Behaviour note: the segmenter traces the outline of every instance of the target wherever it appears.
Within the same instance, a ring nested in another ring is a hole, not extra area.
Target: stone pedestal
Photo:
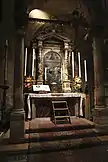
[[[10,140],[11,142],[15,142],[19,141],[24,138],[25,128],[25,123],[24,125],[25,117],[25,112],[22,110],[17,110],[19,111],[15,110],[16,111],[12,112],[11,116],[10,125]]]
[[[107,124],[108,126],[108,109],[104,107],[98,108],[100,107],[96,108],[95,108],[94,112],[94,116],[93,121],[97,124],[102,125],[106,124],[105,125]]]
[[[24,106],[23,91],[23,75],[24,53],[24,41],[23,37],[24,37],[22,29],[21,31],[18,31],[15,38],[15,52],[14,65],[14,79],[13,100],[13,109],[14,109],[11,115],[10,120],[10,139],[12,142],[19,141],[23,138],[24,138],[24,134],[25,128],[24,130],[25,120]]]
[[[93,52],[94,68],[94,81],[95,85],[94,94],[94,104],[95,106],[93,114],[93,119],[94,123],[101,127],[104,127],[107,123],[108,125],[108,109],[105,105],[105,97],[104,90],[103,73],[102,61],[101,50],[101,39],[97,38],[94,38],[93,41]]]

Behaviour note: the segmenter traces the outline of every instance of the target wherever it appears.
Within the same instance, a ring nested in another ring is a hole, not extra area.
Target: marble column
[[[13,90],[14,80],[13,81],[14,74],[14,67],[13,69],[14,63],[14,49],[15,45],[14,41],[14,37],[13,36],[10,40],[9,38],[8,50],[7,61],[8,59],[7,66],[7,85],[9,85],[9,87],[6,92],[6,111],[10,112],[11,110],[12,112],[13,106]]]
[[[72,81],[72,52],[71,48],[69,48],[68,59],[68,74],[70,82]]]
[[[75,64],[74,62],[75,69],[75,73],[74,71],[76,77],[77,76],[78,77],[79,76],[78,73],[78,56],[76,52],[74,54],[75,58],[74,56],[75,61],[74,59]]]
[[[4,85],[4,41],[0,41],[0,85]],[[2,120],[2,110],[1,112],[3,105],[2,106],[3,103],[3,90],[4,89],[0,88],[0,120]]]
[[[39,49],[38,58],[38,75],[37,84],[43,84],[43,63],[42,50],[42,44],[43,42],[42,41],[38,41],[38,51]]]
[[[93,38],[93,42],[92,46],[93,48],[93,52],[94,68],[94,88],[95,86],[94,91],[94,107],[93,120],[96,124],[101,125],[103,125],[108,124],[108,110],[105,106],[105,97],[104,90],[103,73],[102,59],[101,46],[102,42],[101,38]]]
[[[65,49],[64,55],[63,68],[63,81],[62,88],[64,92],[71,92],[70,84],[70,80],[67,78],[69,78],[68,69],[68,52],[69,46],[68,42],[64,42],[64,51]]]
[[[71,59],[72,51],[73,50],[69,49],[69,53],[68,58],[69,67],[71,67]]]
[[[20,141],[23,137],[24,139],[24,132],[25,130],[24,125],[25,115],[24,111],[23,94],[23,76],[24,54],[24,32],[22,30],[18,30],[15,36],[15,48],[14,55],[15,53],[14,64],[14,81],[13,100],[13,109],[14,109],[11,115],[10,122],[10,139],[12,142],[15,141]]]

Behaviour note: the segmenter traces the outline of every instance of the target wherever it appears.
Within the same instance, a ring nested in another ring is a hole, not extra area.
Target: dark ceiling
[[[29,13],[32,9],[39,9],[48,13],[52,18],[56,19],[56,20],[55,24],[58,24],[56,25],[53,24],[55,23],[36,23],[38,22],[34,20],[34,21],[29,20],[27,31],[27,40],[31,40],[35,35],[35,33],[40,32],[40,30],[45,30],[45,28],[52,28],[52,26],[61,32],[62,31],[66,35],[72,37],[72,32],[69,28],[72,28],[73,23],[75,22],[72,18],[72,14],[76,9],[83,18],[85,22],[89,23],[90,20],[91,22],[91,18],[87,8],[84,3],[83,4],[81,0],[71,0],[73,1],[67,0],[40,0],[39,3],[35,0],[32,0],[32,2],[29,6],[28,9]],[[80,36],[84,35],[86,28],[85,30],[85,25],[82,30],[81,26],[80,28],[81,32],[83,31],[84,33],[79,34],[81,35]],[[80,22],[78,21],[80,27],[81,25],[82,27],[81,21],[82,21],[80,16],[79,20],[81,20]],[[68,34],[67,34],[66,30],[68,24]],[[72,22],[67,24],[66,23],[67,21]],[[60,28],[60,24],[62,25]],[[61,22],[64,21],[66,22]],[[70,30],[70,35],[69,33]]]
[[[108,9],[108,4],[107,0],[24,0],[20,1],[16,0],[15,3],[15,17],[16,25],[17,27],[26,25],[26,42],[28,42],[32,40],[39,32],[44,31],[47,29],[50,30],[53,28],[57,30],[57,32],[61,32],[65,35],[66,35],[71,39],[73,39],[73,32],[71,29],[73,28],[73,24],[75,23],[74,19],[72,17],[73,12],[76,10],[81,16],[78,18],[77,25],[79,27],[79,31],[77,35],[77,39],[82,41],[81,42],[85,41],[84,40],[86,35],[90,36],[92,30],[92,34],[101,34],[102,37],[106,39],[108,38],[108,30],[107,32],[108,25],[107,21]],[[41,23],[34,20],[29,19],[29,21],[27,21],[27,16],[29,16],[25,13],[29,13],[29,12],[34,9],[39,9],[48,13],[51,17],[57,21],[57,23]],[[61,21],[72,21],[68,25],[60,22]],[[83,16],[83,20],[87,23],[82,22],[82,18]],[[88,26],[84,26],[87,25],[88,23]],[[80,39],[83,38],[82,40]]]
[[[101,29],[103,32],[103,26],[107,26],[107,0],[39,0],[41,1],[36,0],[27,1],[29,2],[28,10],[28,14],[31,10],[35,9],[39,9],[46,12],[53,18],[57,20],[67,21],[71,21],[73,25],[75,21],[72,19],[72,15],[75,10],[79,12],[79,13],[85,20],[89,25],[87,28],[96,28],[97,33],[100,33]],[[32,21],[32,22],[29,20],[27,31],[27,39],[32,39],[33,35],[41,28],[42,30],[42,25],[45,29],[45,26],[48,27],[48,24],[45,23],[45,25],[35,22],[37,21]],[[80,21],[82,21],[80,17],[78,23],[78,26],[83,26],[83,28],[85,28],[85,24]],[[83,30],[84,32],[86,31],[84,30]],[[83,35],[82,33],[81,35]],[[105,32],[105,29],[104,30]]]
[[[55,30],[60,33],[60,31],[63,35],[67,35],[71,40],[74,36],[73,35],[73,25],[75,21],[72,19],[72,15],[75,10],[78,11],[79,15],[81,15],[81,16],[78,21],[77,26],[79,27],[79,31],[77,31],[77,35],[78,45],[81,50],[83,50],[83,53],[87,54],[90,53],[91,47],[91,42],[90,37],[94,35],[102,37],[104,41],[103,42],[103,55],[106,59],[107,60],[108,47],[107,45],[108,43],[108,0],[23,0],[21,1],[15,0],[15,15],[16,27],[18,28],[22,26],[26,26],[26,44],[31,41],[36,37],[38,33],[43,32],[48,29],[49,31],[54,29]],[[57,21],[57,23],[41,22],[37,22],[39,21],[29,19],[29,22],[28,19],[28,13],[34,9],[39,9],[48,13],[53,18]],[[86,28],[85,25],[86,24],[82,23],[82,17],[88,25]],[[72,21],[69,24],[61,23],[63,21]],[[104,66],[108,65],[106,60],[106,65]]]

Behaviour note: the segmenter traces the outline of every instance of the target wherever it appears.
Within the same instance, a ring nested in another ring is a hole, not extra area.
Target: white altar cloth
[[[80,110],[79,115],[82,116],[83,116],[82,102],[85,97],[86,99],[86,95],[83,93],[50,93],[42,94],[30,93],[26,93],[23,95],[28,95],[27,99],[28,111],[28,119],[32,118],[31,117],[31,111],[32,107],[31,109],[30,99],[39,98],[52,98],[50,99],[57,98],[64,98],[62,97],[66,98],[71,97],[69,98],[74,97],[79,97],[80,99],[80,105],[79,103],[80,107],[79,105]]]

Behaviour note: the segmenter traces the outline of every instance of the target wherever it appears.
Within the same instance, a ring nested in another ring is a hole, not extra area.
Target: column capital
[[[69,43],[68,42],[64,42],[64,49],[68,49],[69,47]]]
[[[35,42],[34,44],[33,42],[32,49],[36,49],[37,46]]]
[[[40,40],[38,42],[38,47],[42,47],[43,46],[43,42],[44,41]]]

